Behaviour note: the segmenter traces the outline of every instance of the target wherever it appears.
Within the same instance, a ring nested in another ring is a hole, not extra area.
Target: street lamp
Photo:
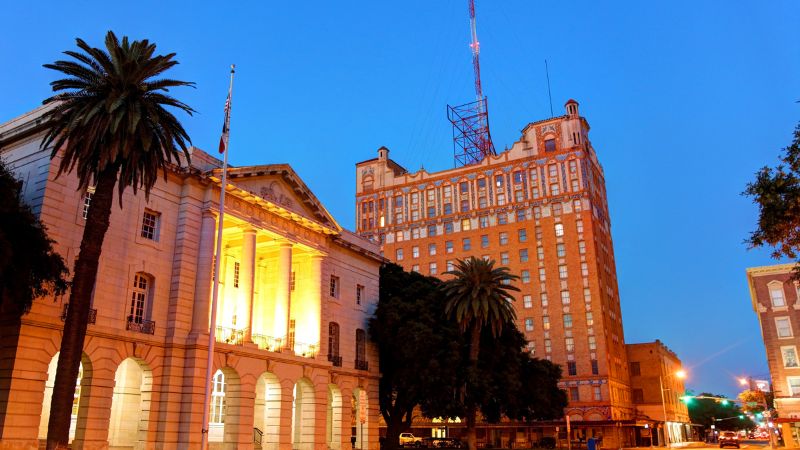
[[[664,393],[664,378],[669,378],[674,377],[680,379],[686,378],[686,370],[680,369],[672,374],[665,376],[659,374],[659,379],[660,389],[662,404],[662,409],[664,418],[663,429],[664,437],[666,444],[667,448],[671,448],[671,445],[669,437],[669,432],[667,428],[667,417],[665,400]]]

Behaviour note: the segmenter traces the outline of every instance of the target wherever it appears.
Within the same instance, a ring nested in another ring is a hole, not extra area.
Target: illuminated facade
[[[603,435],[604,446],[632,442],[635,411],[631,401],[624,338],[603,171],[588,137],[589,123],[579,115],[577,101],[568,101],[565,115],[528,124],[510,149],[472,165],[430,173],[422,169],[412,174],[390,158],[388,148],[379,148],[378,157],[356,164],[357,233],[379,243],[384,256],[411,270],[440,277],[455,260],[470,256],[491,258],[520,276],[516,307],[519,329],[526,335],[530,354],[561,364],[564,376],[560,386],[568,392],[569,405],[565,412],[570,417],[574,439]],[[505,443],[513,439],[522,446],[530,434],[512,429],[478,438],[490,443]]]
[[[341,228],[289,166],[277,164],[230,168],[228,177],[217,322],[210,434],[212,449],[347,450],[354,448],[377,449],[378,391],[377,352],[367,339],[367,322],[378,300],[379,247]],[[173,168],[153,189],[149,201],[127,189],[121,210],[115,201],[102,253],[83,357],[82,371],[71,431],[74,449],[139,448],[184,449],[200,448],[220,178],[220,161],[194,148],[189,168]],[[0,390],[0,448],[36,448],[46,432],[50,398],[61,337],[62,319],[70,298],[39,299],[19,324],[3,323]],[[0,126],[0,156],[22,182],[21,195],[45,224],[57,250],[71,266],[78,250],[92,192],[78,192],[75,176],[55,177],[57,161],[50,161],[49,150],[40,150],[40,109]]]

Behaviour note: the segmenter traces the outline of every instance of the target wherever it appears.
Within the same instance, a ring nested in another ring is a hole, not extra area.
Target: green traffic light
[[[687,395],[688,396],[684,396],[680,397],[680,400],[687,404],[691,403],[692,399],[692,397]]]
[[[739,419],[744,419],[744,415],[739,415],[739,417],[738,415]]]
[[[759,412],[760,413],[756,413],[755,416],[760,419],[761,418],[763,417],[763,414]]]
[[[721,401],[721,405],[723,406],[727,406],[729,403],[727,399],[722,399]]]

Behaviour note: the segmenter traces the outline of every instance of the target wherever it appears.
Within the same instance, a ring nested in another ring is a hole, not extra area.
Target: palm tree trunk
[[[104,238],[109,226],[109,221],[117,177],[117,167],[108,167],[98,175],[96,190],[91,200],[80,248],[80,252],[75,265],[68,311],[65,321],[51,404],[46,449],[51,450],[68,447],[71,414],[77,378],[82,356],[93,289],[96,280],[98,265]]]
[[[472,378],[477,374],[481,329],[474,321],[470,329],[470,346],[469,351],[470,369],[468,373],[468,390],[472,383]],[[476,421],[477,407],[474,402],[470,397],[469,392],[467,392],[466,400],[467,404],[466,418],[466,434],[468,450],[477,450],[476,429]]]

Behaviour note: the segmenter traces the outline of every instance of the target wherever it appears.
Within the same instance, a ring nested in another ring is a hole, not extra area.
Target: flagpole
[[[215,342],[216,320],[219,291],[219,276],[221,268],[221,259],[224,213],[224,205],[227,177],[229,130],[232,89],[235,70],[235,65],[231,65],[229,88],[223,130],[221,150],[224,150],[219,206],[218,226],[216,243],[213,288],[209,334],[207,363],[205,383],[205,394],[204,399],[201,450],[208,449],[210,404],[212,389],[212,373]]]

